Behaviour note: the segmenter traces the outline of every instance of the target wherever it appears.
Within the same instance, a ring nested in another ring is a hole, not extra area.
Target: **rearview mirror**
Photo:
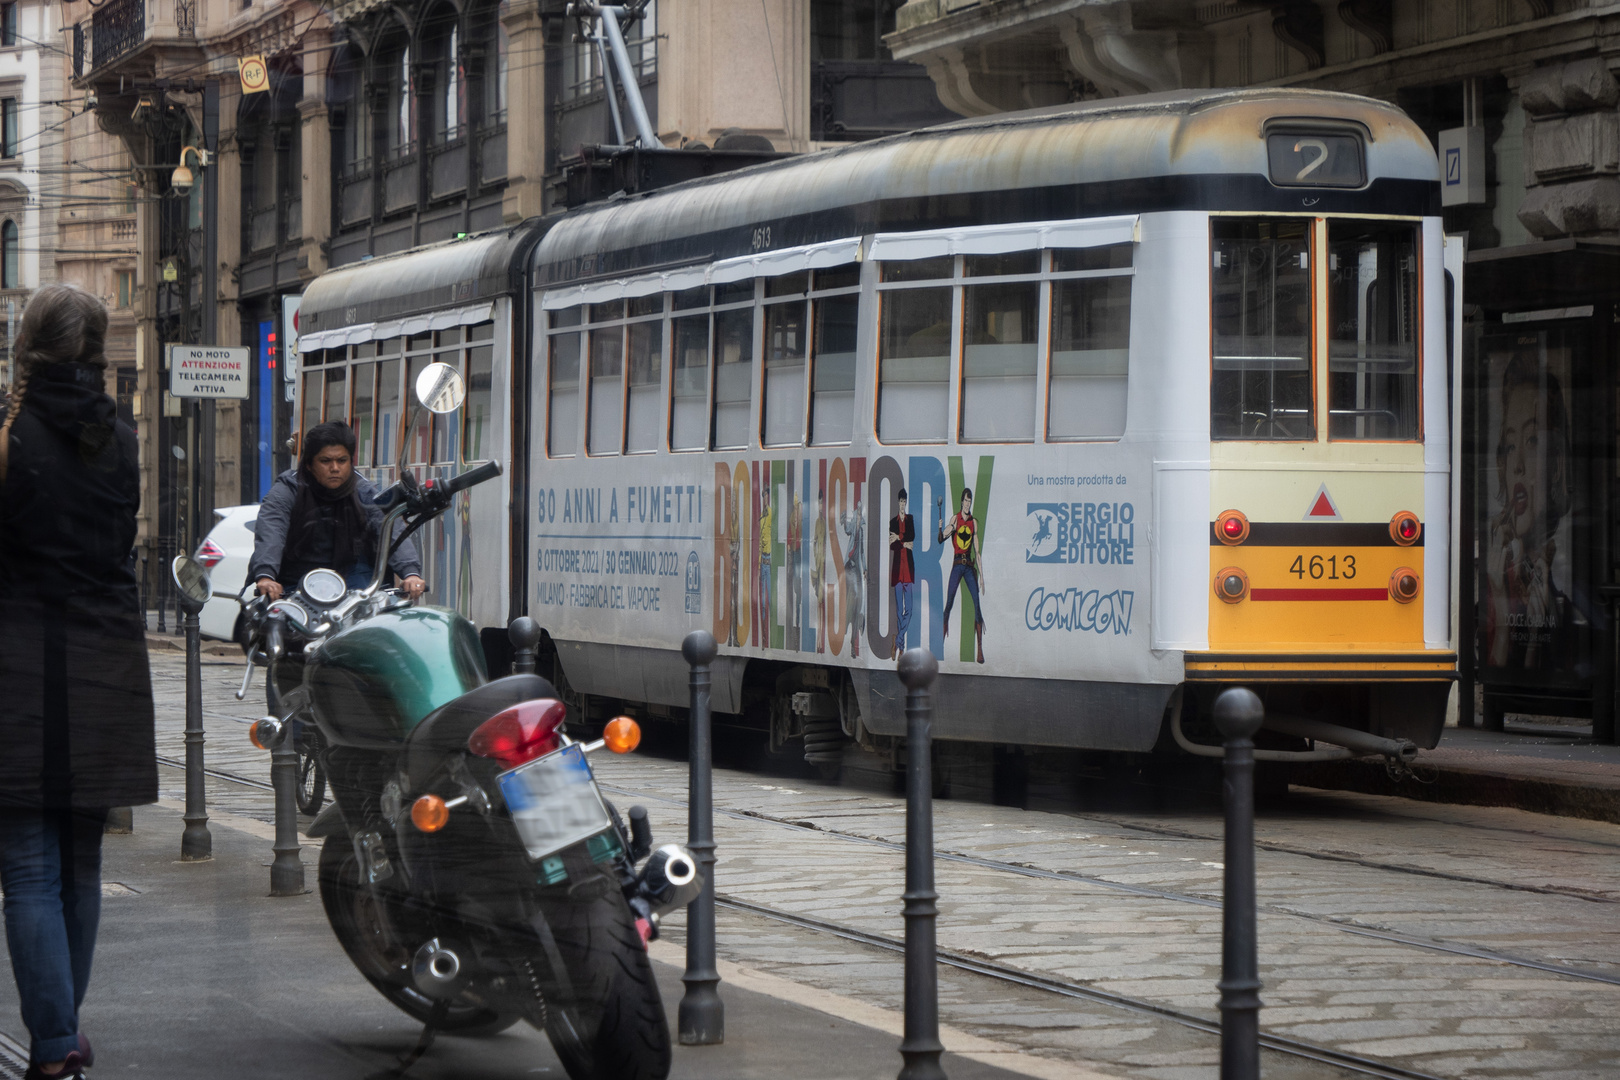
[[[195,614],[201,611],[212,596],[210,576],[201,562],[188,555],[179,555],[174,558],[171,567],[171,575],[178,591],[182,609],[188,614]]]
[[[465,388],[462,378],[454,368],[444,363],[433,363],[424,368],[417,378],[414,389],[419,402],[433,413],[442,414],[453,412],[462,406],[465,396]]]

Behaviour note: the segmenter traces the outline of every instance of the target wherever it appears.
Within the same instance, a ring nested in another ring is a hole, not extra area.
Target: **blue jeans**
[[[23,1019],[31,1037],[31,1059],[41,1063],[61,1061],[78,1046],[78,1012],[87,988],[99,920],[101,846],[106,810],[0,810],[0,887],[4,892],[4,917],[7,941]]]
[[[908,635],[913,613],[915,584],[911,582],[896,582],[893,586],[896,603],[896,622],[894,642],[894,652],[896,657],[909,646]]]
[[[975,608],[975,627],[984,625],[976,570],[971,566],[956,562],[952,567],[948,582],[944,612],[944,620],[947,625],[957,596],[959,584],[965,583]]]
[[[369,587],[373,574],[374,568],[368,563],[358,563],[345,575],[346,585],[351,589],[363,589]]]

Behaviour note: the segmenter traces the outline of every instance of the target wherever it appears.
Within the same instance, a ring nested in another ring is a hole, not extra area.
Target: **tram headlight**
[[[1224,545],[1233,546],[1243,543],[1248,537],[1250,532],[1250,524],[1243,512],[1233,509],[1223,511],[1217,516],[1215,532],[1218,538]]]
[[[1390,523],[1389,529],[1392,540],[1399,546],[1411,546],[1420,538],[1422,530],[1421,523],[1415,514],[1409,511],[1401,511],[1394,515]]]
[[[1421,590],[1421,578],[1417,571],[1409,567],[1399,567],[1390,575],[1389,592],[1392,599],[1400,603],[1410,603],[1417,598]]]
[[[1228,604],[1235,604],[1245,599],[1249,591],[1249,581],[1246,574],[1241,568],[1231,566],[1220,569],[1215,576],[1214,583],[1215,592],[1219,599]]]

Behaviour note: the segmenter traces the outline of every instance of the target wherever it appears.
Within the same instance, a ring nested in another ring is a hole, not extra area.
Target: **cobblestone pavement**
[[[1263,1031],[1428,1076],[1578,1078],[1620,1074],[1620,826],[1492,808],[1459,807],[1295,789],[1284,809],[1264,812],[1257,824]],[[1149,813],[1109,808],[1025,810],[947,798],[935,804],[941,949],[1212,1022],[1220,960],[1221,823],[1207,808]],[[899,941],[905,807],[899,798],[875,792],[721,769],[715,779],[718,893],[753,909],[721,908],[719,946],[725,958],[790,980],[892,1008],[901,1000],[898,955],[769,916],[772,911]],[[1163,1015],[1068,997],[947,967],[941,969],[942,1020],[958,1028],[1113,1074],[1175,1080],[1215,1076],[1216,1044],[1212,1036]],[[209,766],[263,781],[269,757],[248,745],[244,727],[262,701],[262,673],[247,702],[233,700],[241,665],[215,662],[204,668]],[[659,838],[684,834],[686,769],[679,761],[641,755],[593,759],[615,802],[647,804]],[[155,654],[161,754],[183,760],[183,661]],[[268,792],[211,779],[210,805],[270,821]],[[1267,1076],[1348,1076],[1355,1071],[1268,1051]],[[164,797],[183,799],[183,774],[164,768]],[[677,916],[665,928],[678,943],[682,928]]]

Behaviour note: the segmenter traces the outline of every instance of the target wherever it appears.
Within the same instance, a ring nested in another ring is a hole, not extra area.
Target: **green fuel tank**
[[[481,646],[474,624],[451,610],[433,607],[410,607],[377,615],[327,637],[307,659],[304,681],[318,726],[330,744],[375,749],[395,749],[431,711],[489,681]]]

